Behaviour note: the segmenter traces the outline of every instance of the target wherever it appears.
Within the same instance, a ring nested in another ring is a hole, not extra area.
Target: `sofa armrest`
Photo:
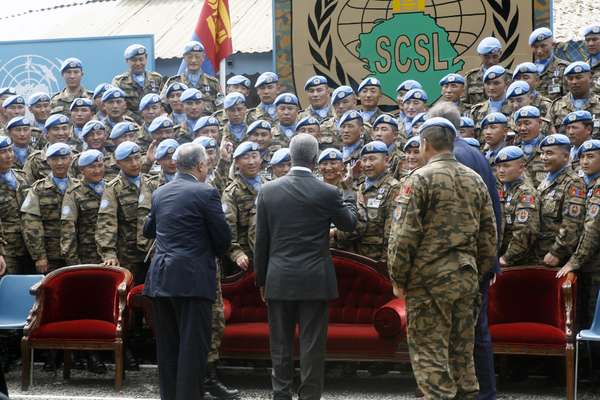
[[[373,322],[374,327],[381,337],[388,338],[399,336],[405,336],[407,324],[405,300],[403,299],[395,298],[390,301],[381,307],[374,313]]]

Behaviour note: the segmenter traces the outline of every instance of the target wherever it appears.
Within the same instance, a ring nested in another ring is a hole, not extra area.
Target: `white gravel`
[[[596,0],[554,0],[554,28],[555,38],[560,41],[566,41],[572,39],[580,40],[583,39],[581,32],[582,28],[588,25],[600,23],[600,1]]]

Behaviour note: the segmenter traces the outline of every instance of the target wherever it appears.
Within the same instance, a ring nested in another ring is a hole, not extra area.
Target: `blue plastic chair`
[[[0,330],[17,330],[22,329],[25,325],[30,311],[36,299],[31,295],[29,291],[31,287],[42,280],[43,275],[6,275],[0,279]]]
[[[579,341],[584,341],[588,342],[593,341],[600,342],[600,290],[599,290],[596,303],[594,316],[592,324],[590,329],[583,330],[578,333],[576,337],[576,348],[575,371],[575,378],[574,399],[577,399],[578,366]]]

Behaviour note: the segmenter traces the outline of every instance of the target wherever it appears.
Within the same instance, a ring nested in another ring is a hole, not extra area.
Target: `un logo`
[[[26,98],[32,93],[37,92],[45,92],[51,95],[61,89],[56,76],[60,76],[60,60],[56,59],[55,61],[39,55],[30,54],[15,57],[5,62],[0,59],[0,87],[14,87],[18,93],[22,95]]]

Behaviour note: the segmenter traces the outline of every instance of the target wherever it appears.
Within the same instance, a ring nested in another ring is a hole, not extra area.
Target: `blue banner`
[[[30,93],[41,91],[52,94],[64,89],[64,82],[59,70],[63,60],[70,57],[79,58],[83,64],[83,85],[89,90],[93,90],[97,84],[104,82],[110,83],[115,75],[127,71],[128,67],[124,58],[124,51],[129,45],[137,43],[144,45],[148,52],[148,59],[147,70],[154,70],[154,40],[153,35],[130,35],[124,36],[76,38],[43,40],[0,42],[0,87],[16,87],[17,93],[27,97]]]

